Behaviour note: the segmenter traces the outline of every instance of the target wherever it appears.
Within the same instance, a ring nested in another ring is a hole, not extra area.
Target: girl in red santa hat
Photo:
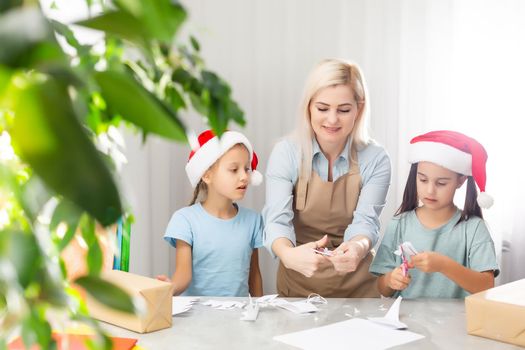
[[[405,189],[402,203],[386,230],[384,238],[369,271],[379,276],[378,287],[383,296],[402,296],[406,298],[434,297],[439,298],[463,298],[471,293],[479,292],[494,286],[494,278],[499,273],[493,241],[483,219],[481,208],[489,208],[492,204],[492,199],[485,193],[487,153],[481,144],[474,139],[458,132],[442,130],[430,132],[416,137],[411,140],[409,148],[409,160],[412,164]],[[461,211],[453,203],[455,191],[467,182],[465,205]],[[476,183],[481,193],[477,194]]]
[[[260,214],[240,206],[236,202],[244,197],[249,183],[256,185],[261,184],[262,176],[256,169],[258,160],[250,142],[243,134],[235,131],[227,131],[219,138],[210,129],[200,134],[194,142],[185,171],[194,190],[194,197],[190,205],[175,212],[167,227],[164,239],[176,248],[176,261],[175,272],[171,280],[165,276],[157,276],[158,279],[169,281],[173,284],[173,295],[182,294],[196,296],[262,296],[262,280],[258,262],[258,248],[262,246],[262,219]]]

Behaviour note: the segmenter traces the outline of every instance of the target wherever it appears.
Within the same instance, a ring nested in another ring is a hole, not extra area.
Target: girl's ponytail
[[[193,195],[193,198],[189,205],[194,205],[197,201],[201,193],[206,194],[207,192],[207,187],[206,183],[202,181],[202,178],[195,187]]]
[[[469,219],[473,216],[476,216],[483,219],[482,210],[478,203],[477,198],[478,197],[476,185],[474,180],[472,176],[468,176],[467,185],[466,191],[465,202],[460,221],[465,221]]]
[[[418,206],[418,201],[416,180],[417,176],[417,168],[418,164],[414,162],[411,166],[408,178],[405,187],[402,203],[394,215],[396,216],[408,211],[415,210]]]

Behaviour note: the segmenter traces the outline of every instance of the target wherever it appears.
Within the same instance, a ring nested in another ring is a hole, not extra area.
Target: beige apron
[[[361,188],[361,180],[356,151],[352,148],[349,172],[333,182],[323,181],[313,170],[311,178],[308,182],[300,175],[294,190],[294,217],[293,222],[296,235],[297,246],[319,240],[327,233],[329,241],[328,248],[332,250],[341,244],[344,238],[344,232],[353,219],[353,213],[356,208]],[[376,284],[376,277],[368,272],[373,256],[370,252],[360,263],[356,271],[342,275],[338,275],[332,265],[318,272],[309,278],[294,270],[288,269],[280,262],[277,277],[277,289],[280,296],[291,297],[306,297],[313,292],[325,297],[380,297]]]

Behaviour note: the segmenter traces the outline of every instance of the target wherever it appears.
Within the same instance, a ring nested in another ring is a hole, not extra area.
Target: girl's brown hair
[[[201,179],[197,185],[194,190],[193,197],[189,205],[194,205],[197,201],[199,199],[200,195],[204,195],[204,197],[207,193],[207,186],[205,182]]]

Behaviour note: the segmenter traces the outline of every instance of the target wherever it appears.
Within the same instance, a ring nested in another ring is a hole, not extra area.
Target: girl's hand
[[[170,278],[169,278],[165,275],[157,275],[156,278],[158,280],[170,283],[172,282]]]
[[[359,242],[355,241],[346,241],[333,251],[334,255],[329,258],[338,274],[344,274],[355,271],[361,261],[366,255],[369,249]]]
[[[311,277],[322,268],[330,264],[330,261],[325,256],[315,253],[313,249],[325,247],[329,242],[326,234],[321,240],[304,244],[296,247],[290,247],[282,254],[281,259],[284,265],[288,268],[296,271],[302,274],[306,277]]]
[[[414,267],[426,273],[437,272],[441,272],[444,262],[445,256],[435,252],[423,252],[416,255],[412,256],[409,265],[410,268]]]
[[[411,281],[411,279],[410,275],[406,276],[403,275],[403,271],[401,267],[401,266],[389,272],[386,276],[385,275],[388,287],[394,290],[403,290],[407,288]]]

